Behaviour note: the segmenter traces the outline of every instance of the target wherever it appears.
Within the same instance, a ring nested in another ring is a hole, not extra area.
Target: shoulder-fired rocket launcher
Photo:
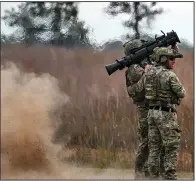
[[[117,58],[116,61],[116,62],[112,64],[106,65],[105,66],[106,69],[109,75],[110,75],[115,72],[115,71],[125,69],[123,68],[128,67],[133,64],[139,64],[143,59],[148,57],[153,53],[153,49],[157,47],[168,47],[169,45],[174,46],[178,42],[180,43],[179,37],[178,37],[177,33],[172,30],[172,31],[167,33],[167,35],[162,31],[160,31],[164,34],[162,36],[158,37],[155,35],[155,41],[148,42],[142,45],[141,47],[134,49],[134,53],[133,50],[130,54],[130,55],[124,57],[118,60]]]

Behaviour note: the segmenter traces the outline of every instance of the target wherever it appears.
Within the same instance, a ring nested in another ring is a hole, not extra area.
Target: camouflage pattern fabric
[[[140,65],[136,64],[130,66],[127,70],[125,74],[126,78],[126,82],[127,90],[129,95],[133,100],[135,105],[136,104],[137,105],[139,118],[138,127],[138,132],[139,144],[136,155],[135,170],[135,178],[137,179],[141,179],[147,177],[149,173],[148,172],[148,164],[147,164],[149,148],[148,150],[148,126],[147,117],[148,111],[146,110],[146,106],[144,100],[145,96],[145,92],[143,91],[134,94],[129,94],[129,88],[133,86],[135,84],[140,80],[144,73],[144,70]],[[124,47],[125,47],[124,51],[126,55],[130,54],[132,49],[137,48],[142,45],[141,41],[139,40],[134,40],[136,41],[131,41],[127,43]],[[160,158],[160,170],[159,168],[160,175],[163,175],[165,169],[164,168],[164,146],[162,146]],[[143,59],[144,63],[148,61],[144,60]],[[163,52],[167,54],[167,51]],[[154,58],[154,61],[156,57],[151,57]]]
[[[148,123],[147,119],[148,113],[148,109],[144,108],[138,108],[137,111],[139,119],[138,124],[137,134],[139,142],[138,148],[137,149],[135,165],[135,179],[146,179],[149,177],[148,164],[149,149],[148,144]],[[163,178],[165,169],[164,168],[164,161],[165,151],[163,145],[161,145],[160,158],[160,166],[159,173],[161,178]]]
[[[138,178],[142,178],[143,176],[144,170],[143,170],[145,165],[147,164],[148,154],[145,153],[148,153],[148,137],[147,139],[148,134],[147,119],[146,121],[147,115],[147,110],[145,109],[144,98],[144,93],[139,93],[138,95],[132,96],[128,95],[133,99],[134,104],[138,105],[137,106],[137,111],[139,120],[138,123],[138,131],[137,135],[139,139],[139,144],[136,155],[135,170],[135,177]],[[144,70],[141,66],[137,64],[133,64],[126,70],[125,74],[126,80],[126,84],[127,88],[133,85],[138,82],[141,78],[144,72]],[[128,42],[124,45],[124,52],[126,56],[132,53],[132,50],[141,46],[142,46],[142,42],[140,39],[136,39]],[[148,172],[148,169],[146,165],[146,169]]]
[[[163,56],[165,56],[169,58],[182,58],[183,56],[183,55],[177,52],[175,52],[177,51],[171,48],[165,47],[158,48],[160,47],[156,47],[155,49],[154,47],[153,54],[152,53],[151,57],[155,62],[162,63],[166,61],[167,60],[162,61],[160,58]]]
[[[141,66],[137,64],[134,64],[132,65],[126,70],[125,75],[126,79],[126,83],[127,89],[130,85],[131,86],[138,82],[142,76],[144,72],[144,70]],[[139,107],[145,108],[144,101],[144,93],[140,93],[133,96],[130,95],[128,91],[129,96],[133,99],[134,103],[135,104]]]
[[[134,105],[135,103],[137,107],[138,121],[138,128],[137,133],[139,144],[137,149],[135,165],[135,178],[138,179],[145,178],[145,177],[144,173],[148,172],[147,162],[148,156],[148,127],[147,118],[148,110],[146,110],[144,102],[144,93],[140,93],[136,95],[131,97],[133,99]],[[134,64],[130,66],[125,73],[126,80],[126,84],[127,88],[130,86],[131,86],[138,82],[142,76],[144,72],[144,70],[141,66],[137,64]]]
[[[173,71],[169,70],[162,66],[158,66],[155,68],[154,66],[145,76],[145,96],[149,103],[149,106],[157,105],[161,105],[161,102],[166,102],[170,104],[180,104],[181,98],[182,97],[184,93],[184,89],[179,81],[178,77],[177,77]],[[167,85],[170,84],[169,86]],[[171,85],[171,89],[170,87]]]
[[[124,47],[124,53],[126,56],[132,53],[132,49],[133,50],[142,46],[143,44],[141,40],[139,39],[134,39],[136,40],[131,40],[127,42],[123,45]]]
[[[164,164],[165,152],[165,148],[163,144],[164,143],[162,143],[160,155],[160,160],[159,173],[159,177],[162,179],[166,178],[165,177],[165,169]]]
[[[137,134],[139,142],[136,155],[135,168],[135,178],[138,179],[144,178],[148,176],[148,164],[147,166],[148,154],[149,151],[148,146],[148,124],[147,120],[148,110],[145,108],[139,108],[137,109],[138,114],[139,122],[138,120],[138,125]]]
[[[134,64],[130,66],[126,71],[127,86],[133,85],[134,84],[138,82],[142,76],[144,72],[144,70],[141,66],[137,64]]]
[[[164,164],[164,168],[161,169],[165,171],[164,175],[164,179],[176,179],[176,174],[177,154],[179,149],[180,139],[180,130],[176,120],[177,115],[176,117],[175,113],[158,110],[152,110],[150,109],[148,113],[148,136],[149,142],[148,146],[150,151],[148,161],[148,165],[149,169],[150,179],[158,179],[160,170],[160,156],[159,158],[161,148],[164,148],[165,153]],[[129,94],[133,96],[144,91],[145,91],[145,95],[147,100],[148,100],[149,106],[161,106],[161,102],[165,99],[165,100],[169,101],[170,104],[175,105],[177,100],[181,99],[185,96],[185,91],[182,85],[177,77],[173,71],[167,69],[163,66],[157,66],[159,67],[154,67],[145,74],[138,82],[138,83],[128,88]],[[156,91],[153,84],[156,82]],[[154,80],[152,79],[157,77],[160,77]],[[151,81],[149,80],[151,76]]]
[[[149,110],[148,117],[148,124],[149,128],[148,132],[149,142],[149,151],[150,149],[148,167],[150,175],[150,179],[158,179],[159,177],[159,164],[160,162],[159,157],[162,144],[162,142],[165,148],[165,152],[164,156],[165,156],[164,168],[165,172],[163,175],[163,179],[170,180],[175,180],[177,179],[176,170],[176,166],[178,153],[180,146],[180,133],[181,131],[177,122],[176,117],[177,119],[176,113],[163,111],[159,110]]]
[[[155,67],[151,67],[153,68],[147,72],[138,82],[138,83],[133,85],[133,86],[128,87],[128,91],[130,95],[130,96],[134,96],[140,93],[145,91],[145,96],[148,101],[149,106],[160,106],[162,101],[165,101],[171,104],[180,104],[181,100],[184,96],[185,92],[185,90],[174,72],[165,68],[164,66],[159,66]],[[152,79],[155,78],[155,80]]]

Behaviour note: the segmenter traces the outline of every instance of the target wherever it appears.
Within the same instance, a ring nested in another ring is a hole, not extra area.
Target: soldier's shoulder
[[[151,75],[156,74],[156,73],[158,69],[157,68],[153,66],[152,68],[145,73],[145,75]]]
[[[171,80],[178,80],[178,78],[175,72],[171,70],[167,69],[165,69],[164,72],[164,77],[166,77]]]
[[[130,66],[129,69],[134,69],[143,68],[138,64],[134,64]]]
[[[130,66],[127,71],[128,72],[133,74],[139,72],[143,71],[143,69],[140,65],[136,64],[134,64]]]
[[[170,77],[176,77],[176,75],[174,71],[167,69],[163,69],[166,74]]]

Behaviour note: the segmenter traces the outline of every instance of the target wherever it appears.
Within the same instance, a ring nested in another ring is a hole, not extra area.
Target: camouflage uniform
[[[160,152],[162,143],[165,149],[164,158],[164,179],[173,180],[177,179],[176,171],[177,157],[180,145],[180,130],[179,126],[177,122],[177,113],[173,110],[176,110],[176,106],[180,104],[181,99],[184,97],[185,91],[179,80],[174,72],[168,69],[164,64],[168,57],[178,57],[171,49],[165,48],[157,48],[155,51],[155,59],[158,63],[158,67],[154,67],[145,74],[140,80],[140,81],[129,89],[129,93],[133,96],[141,92],[145,91],[145,97],[147,102],[149,106],[148,119],[148,134],[149,144],[148,142],[149,150],[148,167],[151,179],[159,179]]]
[[[144,92],[138,94],[134,96],[131,96],[134,102],[137,106],[137,111],[139,120],[138,125],[138,129],[137,133],[139,141],[139,144],[136,155],[135,168],[135,176],[138,180],[138,178],[143,178],[143,173],[148,171],[147,167],[148,151],[148,124],[146,119],[147,117],[148,111],[145,107],[144,98]],[[126,84],[127,88],[132,86],[133,85],[138,82],[144,73],[144,68],[137,64],[134,64],[129,67],[125,73],[126,80]],[[125,46],[125,55],[129,54],[128,49],[135,48],[136,48],[142,45],[142,43],[138,40],[134,40],[130,42]],[[146,63],[146,60],[142,61]]]
[[[146,119],[147,117],[148,111],[145,107],[144,98],[144,93],[140,93],[140,94],[133,96],[132,97],[133,100],[137,107],[138,119],[138,129],[137,133],[139,141],[139,143],[136,155],[135,168],[135,174],[136,178],[142,178],[143,176],[143,172],[147,171],[147,165],[144,164],[147,162],[148,156],[148,124]],[[137,83],[142,76],[144,72],[144,69],[138,65],[134,64],[135,65],[130,66],[126,72],[126,82],[127,88],[135,83]]]

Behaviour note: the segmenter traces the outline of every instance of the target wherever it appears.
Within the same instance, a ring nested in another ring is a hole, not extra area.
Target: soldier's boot
[[[140,169],[140,171],[136,171],[135,174],[135,180],[145,180],[149,178],[149,172],[147,167],[143,167],[145,168],[141,171]]]
[[[159,169],[155,168],[156,167],[151,167],[149,170],[149,175],[148,180],[160,180],[159,173]]]
[[[144,179],[143,165],[141,163],[139,158],[138,160],[139,156],[136,156],[135,169],[135,180],[140,180]]]
[[[150,174],[149,174],[148,170],[145,170],[144,172],[145,178],[149,178]]]
[[[144,174],[146,179],[150,178],[149,177],[148,163],[146,162],[144,166]]]
[[[138,154],[136,155],[135,170],[135,179],[140,179],[138,180],[145,179],[148,177],[149,174],[148,171],[148,164],[146,160],[148,160],[144,157],[141,157],[143,156]]]
[[[159,176],[160,175],[149,175],[148,180],[161,180]]]
[[[177,175],[175,170],[169,170],[168,172],[167,170],[164,176],[164,179],[167,180],[177,180]]]

